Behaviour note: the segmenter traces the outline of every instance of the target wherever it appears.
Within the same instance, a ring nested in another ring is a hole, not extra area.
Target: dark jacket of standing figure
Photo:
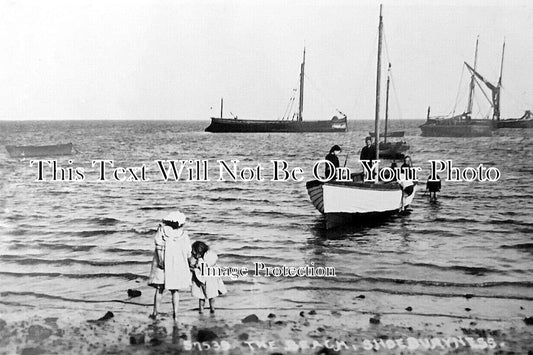
[[[332,163],[335,168],[336,169],[340,167],[340,163],[337,154],[336,156],[336,152],[340,152],[342,150],[341,149],[338,145],[334,145],[330,150],[330,152],[326,155],[325,159]],[[327,164],[325,166],[325,173],[326,177],[329,177],[330,173],[331,173],[330,166],[331,165]]]
[[[367,146],[363,147],[361,151],[360,158],[360,160],[370,160],[371,162],[376,159],[376,150],[374,145],[369,146],[371,147]]]

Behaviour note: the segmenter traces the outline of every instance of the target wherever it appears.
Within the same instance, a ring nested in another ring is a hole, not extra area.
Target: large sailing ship
[[[476,41],[476,47],[474,63],[473,67],[466,62],[464,63],[471,74],[470,88],[467,108],[465,112],[459,115],[447,118],[430,118],[428,109],[427,121],[420,127],[422,131],[422,136],[445,136],[456,137],[467,136],[471,137],[480,136],[491,136],[494,129],[501,128],[533,128],[533,114],[528,110],[521,118],[501,119],[501,100],[502,78],[505,47],[505,41],[503,44],[501,61],[499,78],[497,84],[493,84],[478,72],[476,68],[478,48],[478,41]],[[492,114],[492,118],[478,119],[472,119],[473,98],[475,85],[477,85],[491,106]],[[490,98],[483,89],[486,88],[490,91]]]
[[[335,116],[329,120],[305,121],[303,119],[304,89],[305,59],[305,48],[303,54],[303,60],[301,64],[299,99],[298,112],[291,118],[276,120],[241,119],[237,117],[227,118],[223,118],[223,100],[221,103],[220,117],[211,117],[211,124],[204,130],[207,132],[249,132],[247,133],[257,132],[346,132],[347,128],[347,116],[341,113],[341,117]]]
[[[472,118],[472,113],[474,92],[476,81],[476,69],[479,39],[476,42],[474,62],[474,67],[469,66],[466,62],[464,63],[472,73],[470,83],[467,107],[463,113],[449,117],[430,117],[430,107],[428,109],[426,122],[420,126],[422,132],[422,136],[437,137],[479,137],[492,136],[492,132],[496,127],[494,120],[486,119],[476,119]],[[499,87],[494,86],[489,83],[492,87],[493,91],[493,117],[499,117]],[[501,71],[500,73],[500,83],[501,81]],[[502,66],[503,64],[503,56],[502,58]]]

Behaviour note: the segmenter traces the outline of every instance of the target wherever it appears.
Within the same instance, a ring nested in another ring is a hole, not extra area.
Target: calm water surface
[[[89,173],[83,182],[35,182],[36,168],[29,167],[29,160],[10,159],[4,149],[0,149],[2,184],[0,199],[0,289],[2,302],[50,307],[79,307],[83,304],[122,300],[140,306],[150,304],[152,291],[145,285],[153,250],[153,234],[161,217],[178,207],[189,217],[188,229],[192,240],[204,241],[218,252],[220,265],[252,267],[255,260],[270,265],[325,265],[336,267],[337,278],[327,279],[299,278],[247,278],[235,280],[225,279],[231,294],[219,301],[221,308],[288,308],[303,304],[330,309],[349,307],[344,298],[332,294],[355,296],[366,291],[378,291],[387,294],[458,296],[469,293],[490,297],[532,300],[533,216],[533,187],[531,183],[533,155],[533,130],[501,130],[492,138],[459,139],[419,137],[418,121],[396,121],[391,129],[405,128],[414,163],[423,167],[422,180],[426,179],[430,159],[453,159],[456,166],[496,166],[503,174],[498,183],[444,183],[438,204],[429,204],[422,190],[414,201],[412,214],[370,227],[351,227],[330,231],[324,231],[321,217],[309,201],[304,182],[211,182],[162,181],[154,159],[209,159],[212,169],[212,181],[217,179],[216,159],[240,159],[242,166],[263,165],[269,178],[271,159],[285,159],[293,166],[301,166],[310,180],[312,163],[324,156],[333,144],[352,148],[343,150],[341,162],[349,149],[349,164],[357,154],[373,122],[351,122],[351,132],[330,134],[211,134],[202,132],[209,122],[133,121],[0,122],[0,144],[43,144],[73,142],[79,153],[71,157],[58,157],[58,164],[84,167]],[[140,183],[110,182],[98,183],[95,169],[89,165],[92,159],[113,159],[118,166],[148,166],[150,181]],[[144,292],[140,299],[128,300],[124,291],[136,287]],[[183,294],[185,308],[194,307],[189,295]]]

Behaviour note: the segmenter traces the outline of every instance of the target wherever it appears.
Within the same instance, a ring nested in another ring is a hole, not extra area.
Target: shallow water
[[[391,129],[405,128],[413,162],[428,172],[428,159],[453,159],[455,166],[496,166],[502,173],[501,181],[493,183],[445,183],[437,204],[430,204],[421,189],[413,204],[411,215],[390,219],[378,225],[362,227],[355,226],[326,231],[321,217],[309,201],[304,182],[270,182],[270,159],[285,159],[294,167],[302,167],[308,180],[313,163],[324,156],[331,145],[351,146],[348,162],[352,161],[372,125],[370,121],[350,122],[351,132],[327,134],[211,134],[202,132],[209,122],[118,121],[0,122],[0,144],[34,145],[73,142],[79,153],[71,157],[58,158],[59,165],[83,167],[89,172],[84,182],[35,182],[37,169],[29,166],[29,160],[12,159],[1,149],[2,194],[0,198],[0,266],[2,302],[55,307],[67,301],[82,303],[120,301],[149,305],[151,292],[146,282],[153,250],[153,234],[161,217],[178,207],[190,218],[187,227],[192,240],[203,240],[219,253],[219,265],[252,267],[255,261],[271,265],[323,265],[335,267],[337,278],[258,278],[225,279],[230,293],[218,302],[221,308],[288,308],[301,304],[330,309],[346,306],[344,298],[332,294],[352,296],[370,290],[389,294],[455,296],[471,294],[493,298],[532,300],[533,206],[531,177],[533,156],[533,130],[501,130],[490,138],[420,138],[418,126],[421,121],[394,121]],[[163,181],[157,171],[156,159],[208,159],[211,165],[210,182]],[[96,169],[89,164],[94,159],[113,159],[116,166],[148,166],[150,182],[96,182]],[[216,159],[240,159],[242,166],[264,165],[265,182],[218,182]],[[137,288],[143,291],[141,299],[127,300],[127,288]],[[189,295],[183,294],[185,307],[194,307]]]

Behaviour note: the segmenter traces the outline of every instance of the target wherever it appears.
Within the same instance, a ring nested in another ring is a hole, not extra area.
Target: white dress
[[[148,284],[154,286],[164,284],[164,288],[171,290],[189,290],[191,285],[191,273],[189,268],[188,259],[191,255],[191,246],[189,237],[183,228],[173,229],[168,226],[159,227],[154,239],[157,248],[164,248],[164,270],[157,267],[158,262],[157,257],[157,253],[155,253],[152,263],[152,269],[149,277]]]
[[[220,276],[205,276],[201,275],[201,265],[204,264],[209,267],[213,269],[218,269],[217,263],[218,257],[216,253],[208,249],[203,258],[199,258],[197,265],[195,269],[195,276],[198,281],[205,285],[205,294],[200,286],[194,282],[192,284],[192,295],[197,298],[202,299],[210,299],[218,296],[227,293],[227,290]]]

